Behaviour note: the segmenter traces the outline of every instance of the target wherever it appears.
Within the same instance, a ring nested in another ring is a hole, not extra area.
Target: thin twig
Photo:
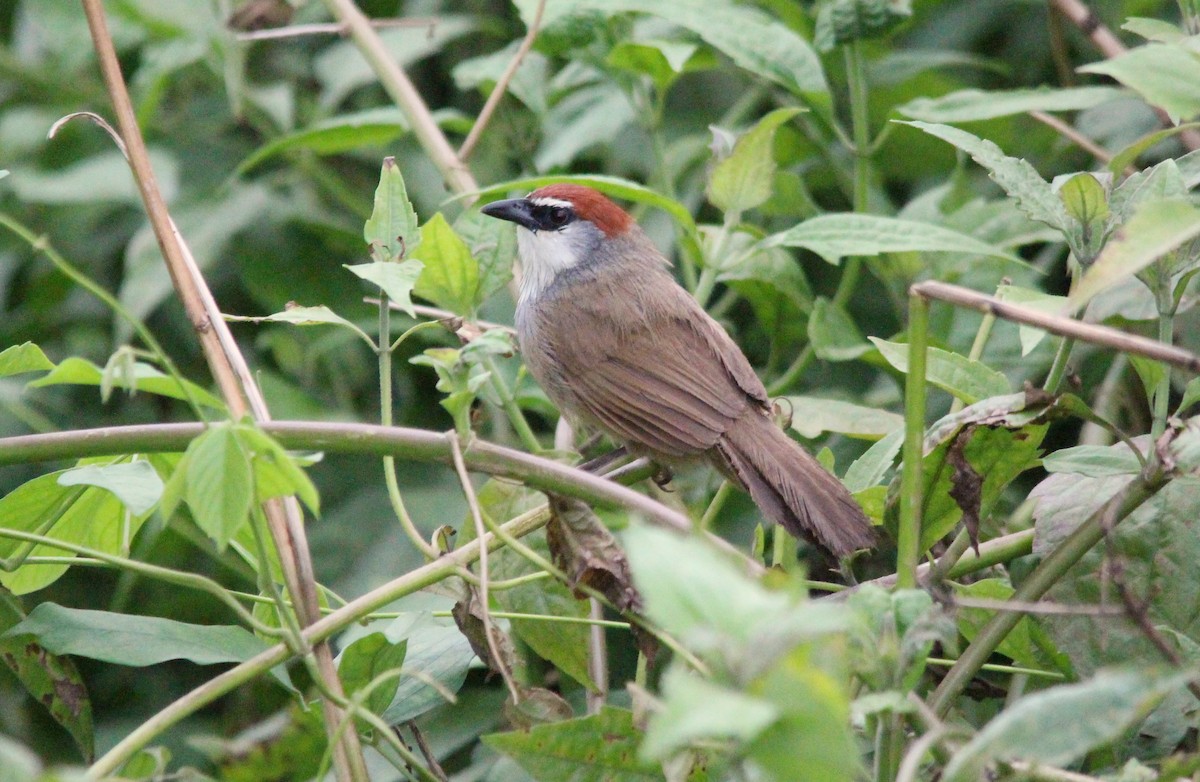
[[[481,547],[479,555],[479,593],[480,615],[483,624],[485,636],[495,669],[499,672],[509,690],[512,701],[515,705],[521,701],[520,692],[500,651],[495,635],[496,631],[490,618],[488,582],[489,580],[487,547]],[[452,430],[444,434],[449,444],[454,466],[468,504],[474,523],[477,539],[484,539],[487,533],[478,500],[463,460],[457,432]]]
[[[464,162],[468,160],[487,126],[499,103],[506,92],[508,85],[522,62],[532,47],[539,30],[545,6],[547,0],[539,0],[526,34],[510,62],[494,86],[470,131],[458,151],[458,158]]]
[[[441,766],[419,727],[416,722],[410,720],[407,724],[414,738],[414,740],[422,754],[428,766],[428,769],[442,782],[450,782],[445,770]]]
[[[588,653],[588,674],[596,686],[596,690],[585,690],[588,714],[598,714],[607,700],[609,675],[605,629],[599,622],[603,621],[604,607],[597,598],[589,598],[590,617],[595,623],[589,628]]]
[[[1069,124],[1055,116],[1042,111],[1030,111],[1028,115],[1046,125],[1099,160],[1107,164],[1111,162],[1114,155]]]
[[[260,30],[241,32],[236,36],[238,41],[257,41],[325,34],[334,34],[343,36],[350,30],[347,23],[313,23]],[[441,21],[433,16],[428,18],[378,19],[369,20],[373,28],[382,29],[428,27],[433,28]]]
[[[1200,374],[1200,356],[1180,348],[1104,326],[1082,322],[1071,318],[1044,313],[1028,307],[1015,304],[969,289],[937,281],[930,280],[914,284],[910,289],[912,293],[927,298],[945,301],[995,315],[1005,319],[1034,326],[1052,333],[1112,348],[1124,352],[1138,354]]]

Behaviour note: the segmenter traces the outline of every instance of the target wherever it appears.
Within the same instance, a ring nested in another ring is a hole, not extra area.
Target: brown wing
[[[574,290],[572,306],[554,308],[554,313],[539,318],[538,333],[552,349],[565,393],[555,394],[548,383],[547,390],[562,404],[605,429],[617,439],[668,457],[686,457],[708,450],[749,405],[764,406],[767,394],[741,352],[721,328],[680,288],[671,282],[653,290],[651,303],[635,295],[614,306],[612,296],[588,295],[586,290]],[[596,301],[606,301],[603,309],[590,303]]]

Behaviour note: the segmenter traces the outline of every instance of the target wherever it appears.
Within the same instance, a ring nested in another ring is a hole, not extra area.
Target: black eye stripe
[[[532,216],[537,223],[539,230],[560,230],[575,220],[574,212],[570,207],[556,204],[536,205],[532,210]]]

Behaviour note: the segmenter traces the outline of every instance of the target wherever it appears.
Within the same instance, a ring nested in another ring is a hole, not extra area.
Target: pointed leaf
[[[38,346],[30,341],[7,348],[0,353],[0,378],[23,373],[52,370],[55,365],[49,360]]]
[[[57,477],[60,486],[90,485],[112,492],[135,516],[146,513],[158,502],[163,490],[163,481],[148,461],[137,461],[105,465],[89,464],[62,473]]]
[[[1116,57],[1082,66],[1079,72],[1105,74],[1140,93],[1148,103],[1166,111],[1174,123],[1193,118],[1200,114],[1200,81],[1195,78],[1200,65],[1200,54],[1189,47],[1185,41],[1178,44],[1154,43],[1132,49]]]
[[[633,712],[605,705],[597,715],[535,726],[527,731],[491,734],[483,737],[483,742],[488,746],[511,757],[538,782],[569,780],[573,782],[605,782],[611,780],[634,782],[661,782],[663,775],[660,766],[639,760],[637,752],[642,736],[634,724]]]
[[[421,241],[416,213],[408,198],[404,179],[393,157],[386,157],[383,162],[379,184],[375,193],[373,211],[364,226],[364,238],[377,261],[390,262],[408,257]]]
[[[421,227],[421,245],[412,256],[425,264],[424,268],[417,280],[414,289],[415,294],[459,315],[472,315],[480,300],[479,266],[466,244],[454,231],[440,211]]]
[[[113,379],[117,387],[137,391],[141,391],[186,401],[187,396],[174,378],[145,363],[135,361],[132,374]],[[104,374],[100,367],[81,358],[72,357],[64,360],[46,375],[29,383],[28,387],[41,387],[64,384],[100,386],[104,380]],[[186,384],[192,395],[200,404],[216,409],[224,409],[224,404],[209,392],[185,379]]]
[[[926,359],[926,381],[931,384],[961,399],[968,404],[973,404],[983,399],[1008,394],[1010,389],[1007,377],[981,363],[955,353],[936,348],[928,348]],[[890,342],[873,337],[869,337],[890,365],[902,373],[907,373],[909,345]]]
[[[764,246],[804,247],[819,255],[830,263],[836,264],[845,256],[879,255],[883,253],[913,251],[946,252],[997,257],[1024,266],[1024,261],[1009,252],[956,231],[936,225],[914,221],[871,215],[844,213],[820,215],[764,240]]]
[[[797,108],[784,108],[770,112],[751,129],[738,138],[730,155],[716,163],[711,172],[706,190],[708,200],[724,212],[739,213],[757,207],[769,198],[776,168],[774,157],[774,138],[779,127],[801,111]]]
[[[904,427],[904,417],[895,413],[839,400],[807,396],[785,396],[792,408],[792,428],[803,437],[814,438],[825,432],[834,432],[865,439],[878,439]]]
[[[217,425],[210,428],[192,442],[186,452],[187,468],[185,496],[193,517],[198,525],[217,545],[222,552],[247,520],[253,498],[252,472],[248,454],[230,425]]]
[[[935,123],[971,122],[1030,112],[1078,111],[1091,108],[1127,95],[1125,91],[1111,87],[1090,86],[1058,89],[1043,87],[1029,89],[991,90],[964,89],[934,98],[918,98],[898,107],[899,113],[910,118]]]

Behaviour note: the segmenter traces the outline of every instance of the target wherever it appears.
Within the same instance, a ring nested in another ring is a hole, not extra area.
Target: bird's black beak
[[[519,198],[492,202],[481,208],[482,213],[492,217],[513,222],[532,231],[538,230],[539,226],[538,221],[534,218],[532,204],[528,199]]]

